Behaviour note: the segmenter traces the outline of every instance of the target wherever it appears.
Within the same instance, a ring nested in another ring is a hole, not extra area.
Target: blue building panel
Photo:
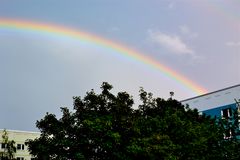
[[[197,108],[201,113],[216,119],[217,121],[222,122],[219,120],[224,120],[225,123],[227,119],[228,124],[225,126],[226,132],[223,137],[227,139],[230,138],[235,137],[240,140],[240,118],[239,120],[240,114],[240,84],[233,86],[216,91],[208,93],[181,101],[181,103],[187,106],[187,105],[191,108]],[[235,127],[230,127],[237,124],[238,124],[238,127],[234,126]],[[237,116],[235,111],[238,111]]]
[[[222,110],[230,108],[233,110],[236,110],[237,108],[236,103],[232,104],[231,104],[218,107],[215,108],[202,111],[202,113],[208,115],[212,117],[215,117],[220,118],[222,116],[221,113]]]

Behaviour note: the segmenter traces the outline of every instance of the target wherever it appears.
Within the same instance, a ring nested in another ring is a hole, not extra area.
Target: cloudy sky
[[[0,18],[17,19],[40,23],[48,23],[87,32],[120,44],[138,51],[173,70],[206,89],[210,92],[240,83],[240,2],[236,0],[84,0],[53,0],[49,1],[45,0],[38,1],[26,0],[17,1],[1,0],[0,5]],[[122,55],[113,50],[90,43],[85,43],[71,38],[51,36],[44,34],[24,31],[10,30],[0,27],[0,105],[1,109],[0,116],[0,128],[36,131],[35,122],[40,119],[48,112],[60,115],[59,108],[66,106],[72,109],[72,96],[85,96],[86,91],[94,89],[97,93],[102,82],[107,81],[114,86],[113,92],[126,91],[131,94],[138,104],[138,94],[139,86],[152,93],[156,97],[168,98],[170,90],[175,92],[174,98],[181,100],[198,95],[183,84],[168,77],[160,71],[152,68],[148,65]]]

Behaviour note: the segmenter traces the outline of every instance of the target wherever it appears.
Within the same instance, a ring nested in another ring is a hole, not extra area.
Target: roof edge
[[[215,93],[226,90],[237,87],[240,87],[240,84],[239,84],[232,86],[218,90],[204,94],[190,98],[183,100],[179,101],[181,102],[184,102],[190,100],[201,97]]]
[[[5,129],[7,132],[9,131],[12,132],[27,133],[40,134],[42,133],[40,132],[27,131],[17,130]],[[0,129],[0,131],[3,131],[4,129]]]

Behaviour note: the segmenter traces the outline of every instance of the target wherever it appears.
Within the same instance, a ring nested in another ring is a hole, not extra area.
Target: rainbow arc
[[[151,67],[160,71],[161,73],[177,82],[177,83],[184,86],[198,95],[202,94],[207,93],[207,90],[189,79],[178,73],[172,69],[155,60],[138,51],[134,50],[130,48],[115,42],[93,34],[82,31],[77,29],[69,28],[57,25],[51,24],[41,23],[30,21],[15,19],[4,18],[0,18],[0,28],[4,28],[13,30],[30,32],[35,32],[39,33],[48,34],[72,38],[79,40],[83,42],[84,41],[103,47],[110,49],[111,49],[122,55],[126,56],[126,57],[134,59]]]

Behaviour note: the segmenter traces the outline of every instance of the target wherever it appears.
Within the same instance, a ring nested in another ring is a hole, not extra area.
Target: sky
[[[39,1],[25,0],[18,1],[0,0],[0,19],[6,19],[23,20],[36,23],[50,24],[88,33],[134,50],[138,53],[148,57],[174,71],[191,81],[204,88],[209,92],[239,84],[240,78],[240,2],[236,0],[86,0],[74,0],[70,1],[64,0]],[[0,108],[0,128],[31,131],[37,131],[35,124],[36,120],[40,120],[48,112],[61,116],[59,107],[68,107],[72,110],[73,96],[83,96],[93,88],[99,94],[102,82],[108,82],[113,85],[113,93],[125,91],[132,95],[135,101],[134,109],[139,103],[138,92],[141,86],[147,91],[153,93],[154,97],[169,98],[169,92],[174,91],[174,99],[181,100],[199,95],[184,84],[148,64],[120,53],[116,49],[112,49],[90,42],[85,42],[70,37],[53,35],[44,33],[10,29],[0,27]]]

